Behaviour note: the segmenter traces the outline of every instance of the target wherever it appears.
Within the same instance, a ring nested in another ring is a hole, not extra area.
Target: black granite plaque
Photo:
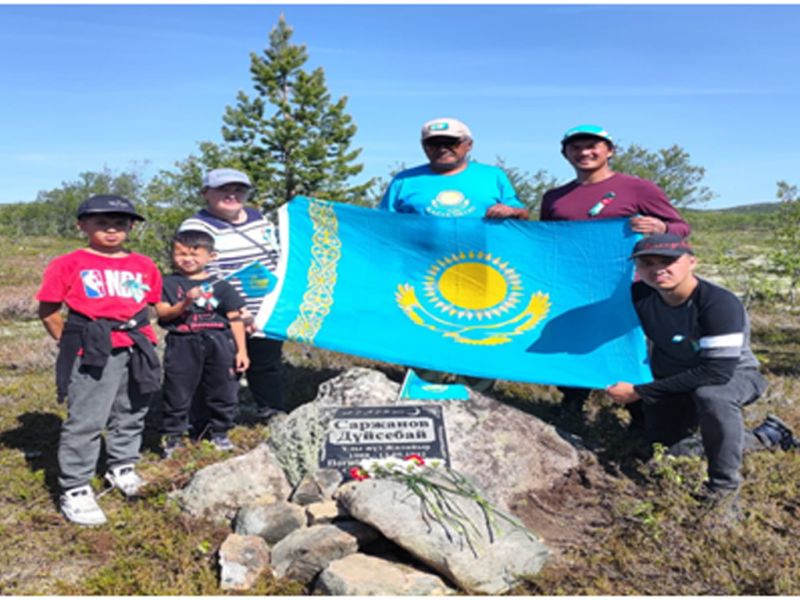
[[[442,460],[449,468],[449,458],[442,410],[441,406],[407,406],[347,407],[335,409],[320,454],[320,467],[333,468],[347,474],[351,467],[359,465],[364,459],[391,457],[402,458],[410,454],[418,454],[426,459],[435,458]]]

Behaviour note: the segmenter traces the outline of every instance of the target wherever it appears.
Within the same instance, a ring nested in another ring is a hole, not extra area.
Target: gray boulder
[[[266,497],[276,500],[286,499],[291,492],[291,488],[281,468],[266,444],[262,444],[249,452],[206,467],[197,472],[187,486],[169,495],[177,501],[183,510],[195,517],[206,517],[214,520],[231,522],[239,507]]]
[[[326,525],[317,525],[294,531],[273,547],[271,560],[274,576],[285,577],[304,583],[308,583],[331,562],[357,552],[359,548],[364,546],[378,538],[378,532],[362,523],[353,521]]]
[[[559,433],[553,426],[530,414],[470,390],[470,400],[466,402],[451,401],[444,403],[443,411],[450,452],[451,468],[473,479],[492,502],[507,511],[517,496],[549,489],[580,465],[579,450]]]
[[[535,535],[520,525],[511,525],[496,513],[486,512],[475,500],[452,493],[445,493],[444,497],[427,496],[426,503],[404,483],[386,479],[372,479],[364,481],[348,483],[340,489],[337,498],[355,519],[370,525],[425,564],[470,594],[500,594],[508,591],[525,577],[536,574],[544,564],[548,551]],[[447,483],[434,472],[425,475],[433,482]]]
[[[315,594],[338,596],[434,596],[455,594],[455,590],[451,588],[438,576],[420,571],[407,565],[388,561],[377,557],[356,553],[334,561],[320,574],[314,589]]]
[[[320,384],[316,399],[312,402],[302,405],[281,420],[270,424],[270,436],[268,441],[292,485],[297,485],[305,474],[319,470],[319,454],[326,435],[332,409],[347,406],[378,405],[393,403],[397,395],[397,385],[392,383],[382,373],[369,369],[355,368]]]
[[[294,503],[302,505],[308,505],[314,503],[323,502],[331,499],[333,494],[343,481],[343,477],[336,469],[321,469],[306,474],[295,488],[290,499]]]
[[[505,509],[511,507],[514,498],[549,489],[579,465],[578,449],[558,433],[555,428],[533,416],[470,390],[470,401],[439,401],[434,404],[442,406],[452,468],[476,481],[492,502]],[[340,407],[353,406],[412,405],[421,403],[397,399],[399,386],[379,371],[357,367],[321,384],[315,400],[296,409],[286,418],[271,428],[270,444],[284,468],[290,481],[297,482],[307,473],[314,473],[319,467],[318,460],[333,410]]]
[[[328,500],[328,501],[315,503],[305,506],[305,512],[308,525],[312,525],[329,523],[337,519],[345,518],[349,516],[336,501]]]
[[[302,507],[282,500],[275,502],[261,501],[243,506],[237,513],[234,525],[235,533],[243,535],[256,535],[261,537],[269,544],[273,544],[279,541],[295,530],[304,527],[307,521],[306,510]]]
[[[250,589],[255,583],[260,575],[268,568],[270,559],[269,550],[265,541],[257,536],[243,536],[235,534],[230,534],[223,543],[219,551],[219,561],[221,578],[220,585],[223,590],[229,590],[242,591]]]

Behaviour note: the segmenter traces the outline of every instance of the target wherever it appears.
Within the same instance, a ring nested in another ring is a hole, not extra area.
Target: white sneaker
[[[133,464],[127,464],[110,469],[105,475],[105,479],[114,487],[118,488],[125,496],[129,497],[138,495],[139,491],[147,483],[135,472]]]
[[[94,493],[89,485],[84,486],[65,491],[60,498],[60,507],[62,512],[67,519],[72,522],[81,525],[91,526],[104,524],[107,521],[105,515],[97,503],[95,497]]]

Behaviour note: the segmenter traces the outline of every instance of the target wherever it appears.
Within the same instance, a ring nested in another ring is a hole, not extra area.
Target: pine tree
[[[538,219],[538,210],[542,197],[546,191],[559,185],[557,179],[545,170],[541,169],[532,174],[517,167],[509,166],[503,158],[498,156],[495,164],[506,173],[519,199],[530,211],[530,219],[534,220]]]
[[[289,43],[293,32],[282,15],[269,36],[269,47],[260,55],[251,52],[251,72],[256,94],[252,98],[240,90],[235,107],[227,107],[224,117],[223,136],[237,160],[252,179],[259,199],[266,209],[277,207],[299,194],[332,200],[357,202],[362,200],[372,182],[349,187],[346,180],[362,171],[363,165],[354,163],[361,149],[350,150],[350,144],[357,128],[345,110],[347,97],[332,102],[325,81],[324,70],[320,67],[309,73],[302,69],[308,58],[305,46]]]
[[[663,190],[674,206],[684,208],[705,204],[717,195],[709,188],[700,184],[705,175],[705,168],[691,164],[689,153],[678,145],[651,151],[639,145],[633,144],[627,147],[615,145],[614,154],[611,160],[611,166],[614,171],[643,178],[653,182]]]
[[[777,196],[780,201],[780,206],[772,242],[773,248],[771,255],[772,261],[780,274],[787,277],[789,281],[789,300],[791,305],[795,307],[797,300],[797,291],[800,284],[800,191],[796,185],[791,185],[784,181],[779,181]]]

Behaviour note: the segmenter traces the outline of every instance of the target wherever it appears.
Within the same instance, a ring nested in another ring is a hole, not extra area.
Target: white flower
[[[396,474],[402,472],[403,465],[403,461],[402,461],[396,457],[386,457],[380,460],[380,466],[386,473],[391,474]]]
[[[365,471],[371,476],[379,475],[382,470],[382,465],[379,459],[370,458],[363,461],[360,466]]]
[[[421,465],[414,461],[405,461],[402,466],[406,474],[412,474],[419,473],[425,470],[426,467],[423,465]]]

